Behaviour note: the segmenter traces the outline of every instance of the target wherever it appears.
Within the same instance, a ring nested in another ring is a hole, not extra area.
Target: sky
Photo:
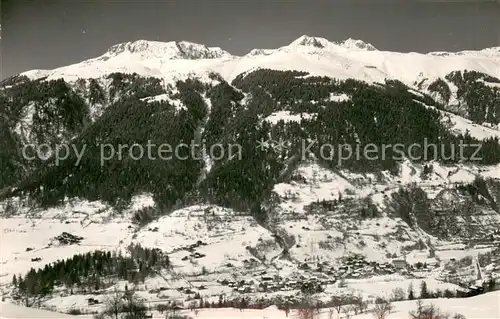
[[[500,46],[500,0],[280,0],[259,1],[255,0],[158,0],[154,1],[140,0],[1,0],[1,22],[2,26],[0,75],[1,79],[32,69],[50,69],[74,63],[103,54],[113,44],[141,39],[162,41],[185,40],[212,46],[219,46],[233,54],[242,55],[254,48],[274,48],[288,44],[303,34],[339,41],[350,37],[360,39],[370,43],[380,50],[408,52],[453,51]]]

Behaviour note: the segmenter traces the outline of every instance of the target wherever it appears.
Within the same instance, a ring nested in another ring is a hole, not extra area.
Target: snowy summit
[[[167,80],[180,77],[187,74],[198,74],[202,77],[211,72],[220,73],[226,80],[230,81],[239,74],[258,68],[267,68],[281,70],[301,70],[309,72],[313,75],[328,76],[339,78],[353,78],[371,82],[383,82],[385,78],[398,79],[407,84],[411,84],[424,78],[433,78],[442,77],[455,70],[472,70],[500,77],[500,48],[492,48],[479,51],[468,51],[453,53],[402,53],[377,50],[374,46],[361,40],[351,39],[335,42],[319,37],[303,35],[285,46],[273,49],[254,49],[244,56],[233,55],[218,47],[211,47],[186,41],[174,42],[164,42],[141,40],[114,45],[99,57],[53,70],[33,70],[22,73],[31,78],[47,77],[51,79],[63,78],[70,81],[80,78],[98,78],[113,72],[138,73],[139,75],[161,77]]]

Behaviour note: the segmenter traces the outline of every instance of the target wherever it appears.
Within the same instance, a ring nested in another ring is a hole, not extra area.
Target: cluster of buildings
[[[335,278],[319,278],[315,276],[309,276],[306,274],[299,275],[295,277],[286,277],[284,278],[278,275],[263,274],[254,279],[249,280],[233,281],[223,280],[218,282],[222,285],[233,288],[236,291],[240,293],[254,293],[258,292],[263,293],[267,292],[288,291],[300,290],[304,285],[308,284],[314,287],[320,287],[335,283]]]
[[[428,259],[429,263],[418,263],[413,265],[402,259],[395,259],[391,261],[383,262],[368,261],[364,255],[356,254],[344,258],[339,266],[335,267],[331,266],[326,262],[314,264],[306,263],[299,266],[302,274],[292,277],[288,277],[284,278],[278,275],[269,275],[265,271],[259,274],[251,280],[223,280],[218,283],[231,288],[240,293],[270,292],[300,290],[305,284],[311,284],[323,287],[334,284],[345,279],[357,279],[397,273],[407,274],[411,275],[413,271],[431,270],[440,265],[436,259]]]
[[[305,263],[300,266],[300,273],[295,276],[284,278],[276,274],[269,274],[265,271],[261,272],[249,280],[219,280],[220,284],[231,288],[240,293],[249,293],[287,291],[301,290],[304,286],[308,285],[314,287],[324,287],[334,284],[343,279],[356,278],[367,278],[372,276],[395,273],[407,267],[406,262],[394,261],[393,263],[387,262],[386,263],[372,262],[367,261],[363,255],[352,255],[344,259],[340,266],[336,267],[329,266],[327,262],[319,263],[313,265]]]
[[[381,263],[373,261],[367,261],[365,256],[357,254],[345,258],[338,267],[329,266],[327,262],[313,266],[307,264],[303,264],[299,267],[303,270],[309,270],[315,272],[324,274],[335,278],[336,280],[354,278],[367,278],[379,275],[392,274],[407,268],[407,263],[403,260],[394,260],[392,263],[390,262]]]

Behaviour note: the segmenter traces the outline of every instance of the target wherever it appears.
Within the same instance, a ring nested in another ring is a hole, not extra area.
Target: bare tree
[[[430,304],[429,307],[428,305],[424,311],[425,317],[423,318],[430,319],[444,319],[444,317],[441,313],[440,309],[436,307],[435,306],[434,304]]]
[[[336,296],[335,296],[331,298],[331,303],[334,309],[336,310],[337,314],[337,318],[339,318],[342,311],[342,307],[345,305],[345,301],[344,298]]]
[[[387,300],[383,300],[375,304],[373,315],[375,319],[384,319],[388,317],[393,308],[392,304],[388,301]]]
[[[124,311],[126,314],[126,319],[144,319],[146,315],[146,312],[147,308],[143,301],[138,298],[134,295],[134,291],[131,291],[131,293],[125,295],[125,298]]]
[[[342,308],[342,310],[344,314],[346,319],[350,319],[352,315],[353,312],[355,312],[355,306],[353,305],[347,305]]]
[[[314,303],[311,297],[311,295],[307,294],[299,308],[295,310],[295,317],[301,319],[311,319],[316,318],[319,313],[319,305],[318,303]]]
[[[393,289],[391,297],[392,302],[393,301],[401,301],[406,299],[406,297],[405,293],[403,289],[398,287],[398,288]]]
[[[111,317],[115,319],[118,319],[120,314],[123,312],[124,308],[123,295],[118,292],[116,288],[115,288],[113,293],[112,295],[107,297],[105,304],[106,304],[106,307],[104,311],[104,314]]]
[[[450,319],[450,314],[442,313],[440,309],[435,306],[436,305],[431,304],[427,306],[424,306],[422,301],[418,299],[417,304],[417,309],[414,311],[410,311],[409,314],[411,319]],[[465,319],[464,315],[459,314],[455,314],[452,319]]]
[[[367,310],[368,304],[365,300],[363,300],[362,296],[358,296],[355,300],[355,306],[354,310],[356,315],[359,313],[362,313]]]
[[[329,308],[328,311],[328,317],[326,318],[331,319],[335,318],[333,317],[335,312],[335,309],[333,308]]]
[[[283,309],[287,318],[288,318],[290,311],[290,307],[289,305],[285,303],[285,306],[284,304]]]
[[[193,312],[197,307],[197,302],[195,301],[191,301],[188,306],[190,311]]]
[[[422,300],[418,299],[416,303],[417,307],[418,308],[414,311],[410,311],[409,314],[411,319],[423,319],[424,313],[424,306]]]
[[[301,319],[314,319],[315,315],[315,312],[313,308],[307,307],[300,307],[300,308],[295,310],[295,314],[296,318]]]

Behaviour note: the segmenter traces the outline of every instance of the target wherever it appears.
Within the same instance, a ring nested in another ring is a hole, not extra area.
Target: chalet
[[[99,304],[99,300],[92,298],[89,298],[87,299],[89,307],[90,305],[94,305]]]
[[[467,297],[470,297],[478,295],[484,293],[484,288],[480,286],[470,286],[466,294]]]
[[[184,307],[181,306],[176,304],[177,305],[172,306],[171,309],[171,310],[176,311],[184,310]]]
[[[397,269],[402,269],[407,267],[407,264],[405,260],[399,259],[397,259],[392,261],[393,266]]]
[[[435,258],[428,258],[427,260],[426,258],[425,265],[428,266],[429,266],[433,268],[433,267],[437,267],[439,263]]]
[[[206,256],[205,254],[201,254],[201,253],[196,252],[190,256],[193,256],[191,257],[198,258],[196,259],[202,258]]]

